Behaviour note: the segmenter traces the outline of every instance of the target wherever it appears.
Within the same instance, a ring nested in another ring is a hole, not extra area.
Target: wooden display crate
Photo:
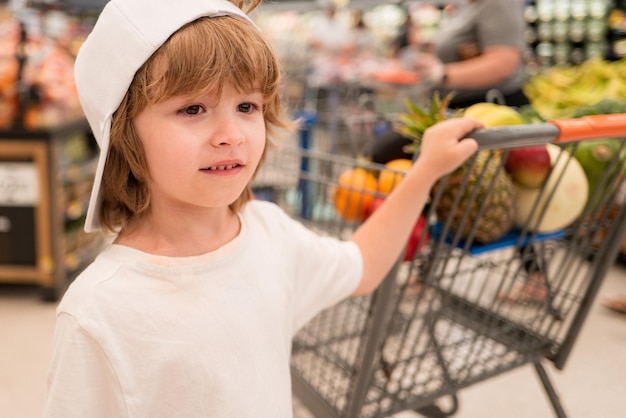
[[[0,283],[33,284],[41,286],[43,300],[55,301],[62,295],[70,281],[90,262],[102,246],[103,238],[98,234],[83,237],[82,223],[89,197],[90,187],[83,187],[92,181],[97,155],[95,142],[91,136],[86,121],[81,120],[51,129],[0,131]],[[87,244],[78,246],[72,244],[78,241]]]

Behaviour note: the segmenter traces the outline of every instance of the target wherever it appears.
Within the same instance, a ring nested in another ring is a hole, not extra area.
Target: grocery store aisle
[[[36,288],[0,286],[0,418],[40,418],[45,386],[45,376],[51,350],[55,305],[41,302]],[[563,372],[555,371],[547,364],[547,368],[570,418],[620,418],[625,416],[626,376],[626,317],[607,311],[596,301],[587,322]],[[550,418],[554,416],[533,367],[524,367],[463,390],[459,395],[460,409],[455,418]],[[626,294],[626,268],[618,265],[613,268],[603,284],[600,295]],[[296,418],[311,418],[310,414],[296,402]],[[394,418],[418,417],[411,413],[401,413]]]

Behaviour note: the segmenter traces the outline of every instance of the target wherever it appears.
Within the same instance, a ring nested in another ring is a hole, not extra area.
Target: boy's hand
[[[424,133],[418,159],[406,176],[387,198],[381,207],[374,212],[353,234],[352,239],[360,248],[364,261],[364,274],[360,284],[354,294],[359,295],[366,294],[374,290],[384,278],[401,253],[415,224],[417,219],[429,197],[433,184],[442,176],[452,171],[476,151],[478,146],[474,139],[462,139],[470,132],[485,125],[470,118],[459,118],[444,121],[432,126]]]
[[[467,159],[477,150],[478,144],[474,139],[464,137],[472,131],[484,127],[482,123],[474,119],[468,118],[454,118],[437,123],[426,130],[423,136],[421,145],[419,158],[423,164],[427,164],[432,173],[438,178],[453,171]]]

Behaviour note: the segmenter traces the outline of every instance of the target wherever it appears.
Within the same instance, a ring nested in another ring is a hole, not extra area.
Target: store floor
[[[44,395],[46,371],[51,351],[55,304],[41,302],[36,289],[2,285],[0,292],[0,418],[40,418]],[[623,418],[626,413],[626,316],[613,313],[603,308],[597,299],[563,372],[555,370],[547,363],[546,367],[570,418]],[[460,409],[455,418],[550,418],[554,416],[544,391],[533,368],[526,366],[472,386],[459,393]],[[616,294],[626,294],[626,268],[617,264],[610,272],[601,288],[600,297]],[[295,400],[296,418],[308,418],[313,417]],[[409,412],[399,414],[394,418],[406,418],[419,416]]]

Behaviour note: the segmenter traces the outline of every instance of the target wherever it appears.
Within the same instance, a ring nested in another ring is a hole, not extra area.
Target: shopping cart
[[[402,84],[379,80],[375,78],[356,78],[345,80],[337,80],[322,85],[306,82],[303,88],[303,93],[299,102],[294,105],[299,110],[294,113],[296,117],[303,112],[315,114],[316,149],[333,154],[345,155],[355,158],[368,154],[379,131],[383,132],[389,129],[395,116],[402,112],[408,99],[416,103],[428,103],[430,87],[423,83]]]
[[[368,141],[371,137],[371,128],[380,117],[373,105],[373,100],[368,100],[369,92],[357,84],[336,81],[323,86],[311,85],[305,85],[303,99],[299,107],[306,112],[315,114],[316,140],[318,149],[333,154],[340,154],[355,157],[363,154],[368,145]],[[295,113],[296,117],[302,112]]]
[[[375,293],[367,296],[351,298],[321,313],[295,335],[291,362],[294,394],[317,417],[386,417],[403,410],[413,410],[427,417],[452,416],[459,407],[456,395],[461,389],[524,365],[533,364],[558,418],[567,416],[542,363],[546,359],[562,370],[605,275],[616,258],[626,230],[626,206],[624,202],[624,179],[626,172],[626,141],[618,138],[626,136],[626,115],[605,115],[542,124],[482,129],[470,135],[478,140],[481,155],[500,160],[496,170],[504,170],[502,162],[512,147],[557,143],[562,164],[575,164],[573,156],[581,140],[604,137],[616,138],[618,147],[602,173],[601,186],[587,197],[582,213],[571,223],[555,231],[538,232],[532,223],[542,221],[545,210],[541,203],[534,206],[538,214],[523,225],[518,225],[499,240],[487,244],[476,242],[474,227],[466,228],[438,215],[442,192],[451,176],[442,179],[431,192],[431,199],[424,213],[428,226],[419,233],[418,249],[409,261],[400,260]],[[338,182],[341,173],[359,168],[377,175],[384,166],[298,147],[272,150],[257,180],[256,190],[320,233],[347,239],[362,219],[346,219],[336,205]],[[546,297],[531,303],[523,300],[508,301],[500,296],[529,276],[523,265],[534,260],[544,279]],[[457,199],[455,211],[467,212],[466,207],[484,204],[494,189],[484,178],[472,184],[467,179],[456,186],[466,200]],[[359,191],[361,202],[371,204],[377,191]],[[548,205],[554,191],[545,186],[537,192]],[[474,189],[481,182],[488,195],[478,196]],[[468,168],[478,163],[478,153],[468,161]],[[560,177],[544,183],[559,184]],[[563,175],[554,169],[549,176]]]

